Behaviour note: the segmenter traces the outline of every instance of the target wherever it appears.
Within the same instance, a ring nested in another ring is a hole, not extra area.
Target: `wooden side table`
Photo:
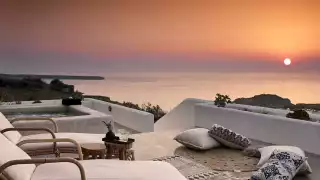
[[[111,159],[113,156],[117,157],[121,160],[135,160],[134,153],[135,152],[131,149],[133,144],[134,140],[131,139],[131,141],[129,138],[128,142],[119,141],[109,142],[105,142],[105,145],[107,149],[107,153],[106,157],[107,159]]]
[[[105,159],[106,155],[106,146],[104,144],[100,143],[84,143],[86,144],[81,144],[82,154],[83,152],[83,158],[84,160],[93,159]]]

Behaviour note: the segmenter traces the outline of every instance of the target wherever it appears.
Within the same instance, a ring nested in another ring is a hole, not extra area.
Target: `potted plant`
[[[75,105],[81,105],[82,103],[83,98],[83,94],[80,92],[77,91],[75,92],[68,98],[66,98],[62,99],[62,104],[66,106]]]
[[[113,131],[112,121],[111,123],[111,121],[107,123],[108,122],[102,121],[106,126],[108,129],[108,131],[105,136],[102,140],[102,141],[107,142],[111,142],[117,140],[119,140],[119,136],[118,138]]]
[[[221,107],[225,107],[227,103],[231,103],[231,100],[229,96],[228,95],[224,95],[217,93],[219,94],[216,94],[215,100],[214,102],[216,106]]]

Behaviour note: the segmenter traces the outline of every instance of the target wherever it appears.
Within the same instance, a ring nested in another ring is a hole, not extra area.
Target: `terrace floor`
[[[134,145],[135,155],[137,160],[149,160],[165,156],[169,156],[178,155],[183,156],[187,158],[195,158],[192,160],[197,160],[197,162],[205,162],[200,164],[210,167],[214,169],[219,168],[214,165],[206,165],[205,161],[203,161],[203,157],[208,158],[212,158],[212,156],[217,156],[212,159],[217,159],[217,162],[213,162],[219,167],[221,163],[225,163],[228,166],[233,164],[237,167],[241,166],[247,163],[252,164],[251,168],[252,167],[257,167],[255,166],[259,159],[251,159],[246,156],[240,151],[233,151],[229,149],[221,148],[223,149],[217,149],[209,150],[213,152],[207,152],[201,153],[193,151],[190,157],[190,150],[184,150],[187,149],[183,147],[172,138],[180,131],[170,131],[166,132],[158,132],[144,133],[132,135],[136,140]],[[320,156],[309,153],[306,153],[310,165],[313,170],[313,173],[307,176],[298,176],[293,179],[295,180],[320,180]],[[245,180],[249,179],[253,171],[243,172],[237,172],[218,170],[213,170],[217,172],[217,177],[213,180],[241,180],[239,179]],[[252,145],[260,147],[271,145],[271,144],[262,142],[260,141],[252,140]],[[234,161],[240,161],[238,162],[232,162]],[[247,169],[244,166],[243,169]]]
[[[240,172],[235,170],[241,166],[247,163],[251,163],[250,168],[256,168],[255,165],[259,159],[257,158],[249,158],[242,153],[242,151],[232,150],[223,148],[210,150],[205,153],[188,150],[172,139],[180,131],[154,132],[146,133],[142,133],[136,134],[133,130],[131,137],[136,140],[132,148],[135,150],[135,156],[136,160],[151,160],[162,157],[167,156],[172,156],[177,155],[189,158],[189,160],[192,155],[193,160],[207,167],[210,167],[216,174],[212,180],[249,180],[253,170],[245,170]],[[313,170],[313,174],[306,176],[296,176],[293,180],[319,180],[320,174],[320,156],[308,153],[307,152],[308,160],[310,165]],[[253,140],[252,146],[263,147],[261,146],[272,145],[270,144]],[[216,159],[216,164],[210,164],[202,163],[205,158],[212,159]],[[116,124],[114,129],[125,128],[127,127]],[[61,156],[71,157],[76,155],[65,154]],[[223,168],[229,168],[229,170],[223,170]],[[228,165],[226,167],[220,164]],[[242,167],[243,169],[248,168],[246,167]]]

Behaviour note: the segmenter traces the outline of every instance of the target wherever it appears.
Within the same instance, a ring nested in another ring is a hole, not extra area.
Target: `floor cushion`
[[[268,161],[268,160],[272,154],[273,151],[278,150],[289,152],[293,152],[303,157],[305,157],[305,153],[301,148],[293,146],[279,146],[273,145],[275,146],[268,146],[261,148],[258,149],[261,155],[261,157],[257,165],[260,166],[261,166]],[[308,174],[312,173],[312,170],[307,160],[305,162],[299,171],[298,174]]]
[[[234,132],[231,130],[219,125],[216,124],[215,123],[209,131],[209,135],[213,138],[220,142],[222,144],[226,146],[231,148],[238,149],[242,150],[248,148],[251,143],[251,141],[249,139],[242,135]]]
[[[220,145],[220,143],[216,140],[210,137],[208,133],[209,130],[204,128],[193,128],[195,129],[190,129],[178,134],[178,135],[173,139],[180,143],[189,148],[199,150],[207,150],[215,147],[219,147]]]
[[[292,152],[277,150],[275,150],[267,161],[258,171],[254,172],[251,178],[251,180],[289,180],[293,179],[306,160],[307,158]]]

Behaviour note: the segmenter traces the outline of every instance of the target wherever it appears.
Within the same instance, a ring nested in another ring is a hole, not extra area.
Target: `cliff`
[[[75,93],[73,85],[67,85],[59,81],[57,84],[57,80],[53,81],[55,83],[48,84],[39,78],[29,77],[20,78],[8,76],[0,76],[0,101],[6,102],[21,101],[45,100],[55,99],[59,99],[68,97]]]
[[[234,103],[239,104],[244,104],[249,105],[266,107],[275,108],[284,108],[293,106],[293,105],[289,99],[280,97],[281,96],[270,94],[260,94],[262,95],[258,95],[248,98],[239,98],[234,100]]]

